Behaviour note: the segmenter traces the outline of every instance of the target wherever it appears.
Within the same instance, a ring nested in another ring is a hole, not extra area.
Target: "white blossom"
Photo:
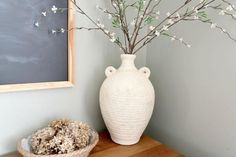
[[[112,5],[115,7],[117,7],[116,3],[113,2]]]
[[[183,41],[183,38],[179,38],[179,40],[182,44]]]
[[[114,43],[116,40],[116,39],[117,38],[113,37],[109,40]]]
[[[159,15],[160,15],[160,11],[158,11],[154,14]]]
[[[46,11],[44,12],[40,13],[45,17],[47,16],[47,12]]]
[[[168,26],[164,25],[162,28],[163,31],[168,31]]]
[[[180,15],[177,11],[176,15],[179,20],[180,16]]]
[[[212,23],[211,26],[212,30],[214,28],[216,28],[216,23]]]
[[[225,10],[221,10],[219,13],[219,15],[225,15]]]
[[[205,0],[200,0],[199,3],[203,3],[204,1]]]
[[[39,27],[39,22],[37,20],[34,24],[35,27]]]
[[[233,10],[233,8],[230,4],[226,9],[226,10],[231,11]]]
[[[205,9],[208,8],[209,5],[205,5],[204,7]]]
[[[134,20],[132,20],[130,24],[133,26],[134,26],[136,22],[135,18]]]
[[[109,34],[109,31],[108,30],[104,30],[105,33],[108,34]]]
[[[55,34],[57,31],[53,29],[51,31],[52,34]]]
[[[117,34],[113,32],[114,33],[109,34],[113,37]]]
[[[100,28],[104,29],[105,25],[103,24],[99,24]]]
[[[158,20],[159,18],[159,16],[156,16],[155,19]]]
[[[149,39],[153,37],[149,35],[148,37],[147,35],[147,39]]]
[[[158,36],[160,36],[160,32],[159,31],[155,31],[155,35]]]
[[[152,32],[155,28],[154,26],[150,26],[149,28]]]
[[[168,24],[172,25],[173,23],[174,25],[174,21],[171,19],[169,19],[168,22]]]
[[[64,27],[63,29],[62,27],[60,30],[61,33],[64,33],[65,31]]]
[[[189,44],[188,45],[187,43],[187,47],[190,48],[193,46]]]
[[[108,19],[112,19],[112,15],[110,14],[108,14]]]
[[[55,13],[56,13],[58,9],[54,4],[53,7],[51,9],[52,12]]]
[[[165,14],[169,17],[171,14],[172,13],[168,12]]]
[[[171,38],[171,42],[172,41],[176,40],[176,36],[174,36]]]
[[[192,17],[196,20],[198,20],[200,18],[197,16]]]

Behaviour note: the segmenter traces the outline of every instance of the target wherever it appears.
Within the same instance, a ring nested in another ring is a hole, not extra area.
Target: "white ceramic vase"
[[[113,141],[116,143],[123,145],[129,145],[136,144],[139,140],[150,120],[153,111],[155,98],[155,94],[153,86],[149,79],[150,74],[150,70],[148,68],[144,67],[138,70],[135,66],[134,61],[136,57],[135,55],[122,54],[121,57],[122,63],[118,70],[111,66],[106,69],[105,73],[107,77],[103,83],[100,90],[100,106],[103,118]]]

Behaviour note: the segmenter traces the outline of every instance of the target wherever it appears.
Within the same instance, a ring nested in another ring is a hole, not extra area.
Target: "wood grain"
[[[68,33],[68,69],[69,75],[68,73],[69,82],[72,84],[74,84],[74,67],[75,59],[74,61],[75,57],[75,36],[74,38],[75,34],[75,30],[74,29],[70,29],[75,27],[75,13],[74,15],[75,9],[74,5],[71,0],[68,0],[68,8],[71,8],[68,11],[68,30],[72,30],[70,31]]]
[[[72,87],[73,85],[73,83],[69,81],[63,81],[61,82],[54,82],[38,83],[21,84],[7,85],[0,85],[0,93],[12,92],[19,91],[24,91],[33,90],[48,89],[61,88]]]
[[[75,33],[74,30],[72,30],[68,32],[68,81],[49,82],[39,83],[34,83],[20,84],[4,85],[0,85],[0,93],[11,92],[20,91],[37,90],[46,89],[63,88],[72,87],[75,81],[74,80],[74,66],[75,50],[74,37]],[[68,11],[68,29],[73,28],[74,28],[75,24],[74,4],[70,1],[72,0],[68,0],[68,8],[70,8]]]
[[[89,157],[185,157],[172,149],[151,138],[147,136],[143,136],[138,144],[137,144],[130,146],[123,146],[116,144],[112,142],[108,133],[109,132],[103,132],[99,134],[99,136],[100,140],[95,148],[94,148]],[[22,157],[21,155],[17,154],[14,154],[5,156],[6,157]]]

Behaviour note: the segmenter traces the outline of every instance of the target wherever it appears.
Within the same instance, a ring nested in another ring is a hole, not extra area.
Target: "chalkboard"
[[[51,81],[53,84],[55,89],[55,82],[72,82],[70,77],[72,60],[71,59],[71,37],[68,36],[72,33],[67,31],[73,21],[71,21],[70,9],[64,9],[69,7],[70,3],[70,0],[0,0],[0,91],[2,86],[13,89],[10,85],[17,85],[24,84],[22,85],[28,84],[27,87],[39,84],[42,89],[43,83],[47,86]],[[57,11],[53,10],[56,6]],[[60,10],[57,8],[65,8]]]

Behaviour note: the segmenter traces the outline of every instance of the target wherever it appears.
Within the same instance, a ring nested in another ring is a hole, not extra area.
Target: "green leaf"
[[[153,18],[152,17],[149,17],[145,18],[144,22],[145,24],[149,24],[153,22]]]
[[[198,12],[197,15],[199,18],[199,19],[204,21],[209,20],[208,17],[207,13],[204,11],[200,11],[202,12]]]
[[[113,18],[112,23],[112,27],[116,28],[120,28],[120,22],[118,18]]]
[[[163,35],[171,37],[170,36],[169,34],[164,32],[164,33],[161,34]]]
[[[145,8],[144,7],[144,0],[138,0],[138,7],[141,9]]]
[[[197,14],[200,18],[201,17],[207,18],[207,15],[205,11],[202,11]]]
[[[119,43],[120,42],[119,37],[117,37],[115,43]]]

